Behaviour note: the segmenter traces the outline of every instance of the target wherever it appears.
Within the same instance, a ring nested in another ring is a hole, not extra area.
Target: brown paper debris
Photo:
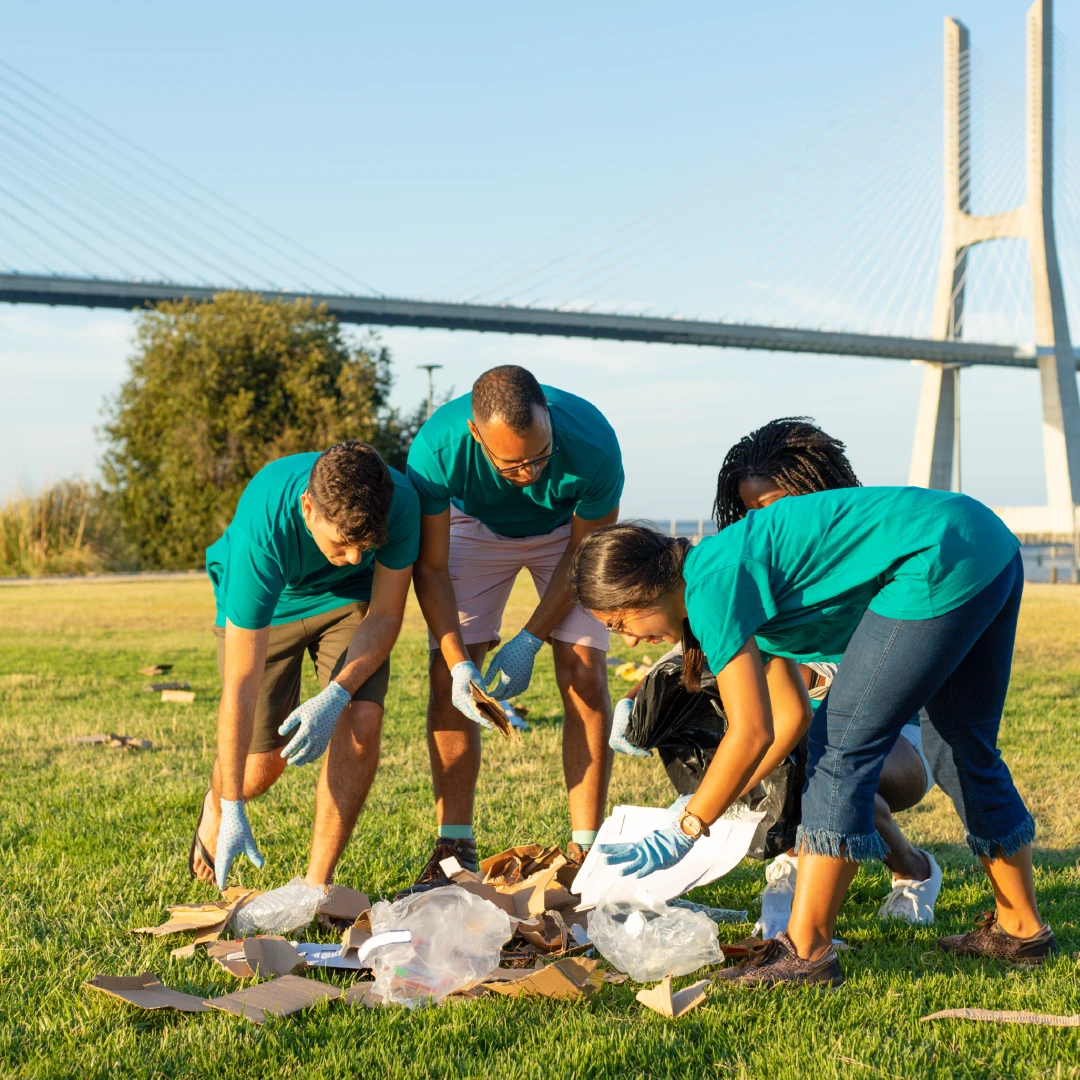
[[[376,995],[374,989],[374,982],[368,981],[354,984],[345,994],[342,1000],[347,1005],[360,1005],[367,1008],[375,1008],[383,1004],[383,999]]]
[[[629,976],[625,973],[617,972],[605,972],[604,977],[604,982],[616,985],[620,985],[626,982]]]
[[[604,980],[604,974],[599,969],[599,961],[577,957],[559,960],[547,966],[538,961],[537,968],[530,971],[498,971],[495,978],[490,977],[482,982],[487,990],[504,996],[517,997],[537,996],[565,1000],[577,1000],[597,994]]]
[[[322,886],[325,896],[316,909],[316,914],[324,916],[328,919],[353,925],[363,913],[370,911],[371,903],[367,894],[341,885],[331,884]]]
[[[177,905],[167,908],[171,916],[162,926],[135,928],[132,933],[145,933],[160,936],[194,930],[199,931],[194,940],[194,944],[217,940],[239,908],[261,893],[256,890],[249,890],[234,886],[225,890],[220,901],[203,904]]]
[[[654,987],[640,990],[635,997],[638,1001],[659,1014],[668,1018],[679,1018],[698,1006],[704,1001],[709,980],[702,980],[676,993],[672,992],[672,976],[668,975]]]
[[[262,1024],[268,1016],[284,1016],[301,1010],[323,999],[333,1000],[342,996],[342,991],[337,987],[314,979],[292,975],[287,975],[208,1001],[211,1007],[248,1019],[257,1024]]]
[[[172,1008],[185,1012],[208,1012],[207,1002],[202,998],[173,990],[164,986],[152,972],[145,972],[141,975],[130,977],[119,977],[104,975],[94,975],[82,985],[100,991],[144,1009]]]
[[[279,936],[264,936],[235,941],[219,941],[208,944],[206,954],[228,972],[240,978],[284,976],[306,969],[306,960],[289,941]]]
[[[193,942],[187,945],[178,947],[171,950],[170,955],[171,959],[188,959],[193,958],[197,950],[197,944]]]
[[[498,887],[516,885],[528,877],[548,868],[557,860],[561,860],[560,866],[566,863],[565,857],[558,846],[523,845],[508,849],[481,861],[480,869],[484,874],[485,881]]]
[[[154,676],[164,674],[171,670],[175,666],[171,663],[160,663],[138,669],[138,673],[145,676]]]
[[[65,741],[86,745],[102,745],[112,748],[123,748],[139,750],[148,750],[152,748],[152,741],[131,736],[108,733],[100,733],[91,735],[66,737]]]
[[[473,700],[479,712],[492,723],[495,729],[508,739],[520,741],[521,737],[519,731],[512,726],[498,701],[479,687],[474,683],[470,683],[470,688]]]
[[[998,1011],[968,1008],[948,1009],[921,1018],[922,1022],[941,1019],[967,1019],[972,1020],[1063,1027],[1080,1027],[1080,1015],[1056,1015],[1040,1014],[1023,1011]]]
[[[190,683],[186,681],[172,681],[168,682],[163,682],[153,683],[143,688],[147,692],[158,692],[168,690],[190,690]]]
[[[180,703],[189,704],[194,702],[196,695],[194,691],[186,690],[166,689],[161,691],[161,701],[169,703]]]

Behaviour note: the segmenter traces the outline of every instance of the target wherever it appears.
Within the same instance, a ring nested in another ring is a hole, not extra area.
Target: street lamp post
[[[433,370],[440,369],[444,366],[440,364],[427,364],[425,365],[417,365],[417,370],[426,370],[428,379],[427,414],[427,418],[431,417],[434,411],[433,404]]]

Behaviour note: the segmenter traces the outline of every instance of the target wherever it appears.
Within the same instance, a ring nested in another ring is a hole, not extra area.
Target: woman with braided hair
[[[965,495],[927,489],[850,487],[776,500],[692,547],[640,525],[616,524],[591,531],[574,554],[568,577],[574,601],[630,641],[684,643],[683,681],[689,690],[699,689],[702,660],[707,659],[727,714],[727,729],[695,794],[670,824],[633,843],[605,845],[599,852],[625,875],[640,876],[674,865],[731,805],[777,766],[809,730],[807,777],[797,838],[798,876],[789,926],[741,966],[720,972],[716,979],[740,986],[787,984],[839,985],[844,979],[832,940],[838,912],[860,862],[888,855],[874,822],[874,797],[884,762],[911,715],[926,707],[923,743],[937,782],[953,801],[970,845],[991,881],[997,906],[971,932],[941,939],[939,947],[956,955],[988,957],[1022,964],[1040,963],[1057,950],[1053,934],[1036,907],[1032,863],[1034,823],[996,746],[1009,677],[1024,575],[1017,541],[991,510]],[[828,695],[813,716],[795,663],[842,661]],[[782,659],[766,668],[761,654]]]

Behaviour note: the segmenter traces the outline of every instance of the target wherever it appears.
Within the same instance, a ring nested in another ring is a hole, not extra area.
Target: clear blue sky
[[[117,2],[95,5],[45,2],[7,7],[0,17],[0,57],[388,295],[466,294],[458,279],[505,256],[563,235],[573,244],[575,224],[606,215],[617,222],[713,174],[732,177],[713,192],[714,210],[755,225],[743,199],[776,147],[827,125],[885,80],[937,70],[943,15],[965,19],[979,48],[1021,86],[1025,3],[982,0],[963,9],[932,0],[880,5],[850,2],[750,4],[506,3],[189,3],[181,8]],[[731,441],[772,416],[807,412],[849,444],[857,470],[867,483],[904,482],[921,374],[907,364],[386,329],[398,366],[397,402],[411,408],[424,389],[416,364],[443,363],[440,382],[463,391],[481,370],[500,362],[522,362],[545,380],[591,398],[610,415],[627,459],[627,514],[696,517],[707,513],[718,464]],[[123,379],[133,320],[125,314],[0,305],[0,493],[76,472],[92,475],[98,453],[93,431],[101,402]],[[1040,423],[1036,374],[980,370],[964,374],[964,488],[994,505],[1043,502]],[[686,295],[692,304],[737,272],[731,251],[686,242],[650,275],[649,249],[627,286],[630,306]],[[1080,36],[1080,5],[1058,4],[1057,27],[1075,42]],[[499,270],[477,275],[494,289]]]

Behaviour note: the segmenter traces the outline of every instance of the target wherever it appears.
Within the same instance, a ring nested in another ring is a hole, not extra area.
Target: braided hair
[[[746,510],[739,495],[739,485],[747,479],[758,477],[770,480],[787,494],[792,496],[840,488],[860,486],[846,455],[844,443],[826,434],[808,417],[787,417],[771,421],[738,441],[728,452],[719,472],[713,514],[718,529],[722,530],[745,516]]]

